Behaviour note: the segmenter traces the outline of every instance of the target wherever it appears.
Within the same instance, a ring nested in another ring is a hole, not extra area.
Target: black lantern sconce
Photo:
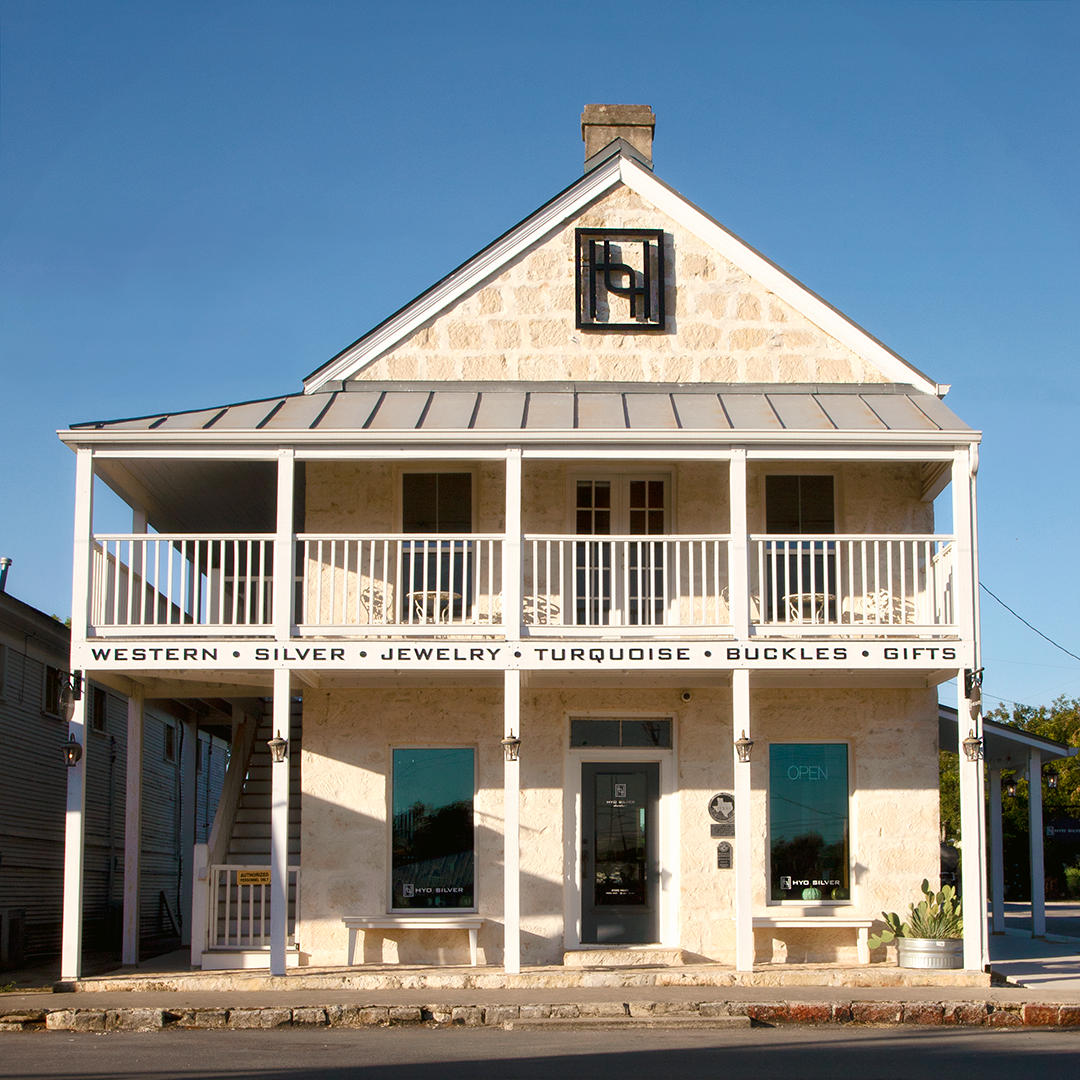
[[[70,734],[68,740],[61,747],[66,767],[75,767],[82,757],[82,747],[75,738],[74,734]]]
[[[1018,789],[1015,773],[1003,781],[1004,794],[1010,798],[1016,798]]]
[[[506,762],[514,762],[519,760],[521,739],[512,732],[501,741],[501,743],[504,753],[504,758]]]
[[[740,738],[734,742],[737,753],[739,762],[744,763],[750,763],[754,741],[748,738],[744,730]]]
[[[972,720],[976,718],[981,708],[981,689],[983,678],[984,668],[974,669],[965,669],[965,696],[969,701],[969,708]]]
[[[1056,769],[1051,766],[1047,766],[1042,773],[1048,789],[1052,790],[1056,790],[1058,785],[1059,775]]]
[[[75,702],[82,699],[82,673],[80,669],[69,673],[60,672],[60,678],[61,682],[57,702],[58,713],[65,722],[70,722],[74,716]]]
[[[268,744],[271,754],[272,762],[276,764],[285,762],[289,742],[281,737],[279,731],[274,738],[268,740]]]
[[[965,756],[967,760],[973,762],[979,760],[982,755],[983,745],[983,740],[975,736],[973,728],[971,729],[967,738],[963,740],[962,745]]]

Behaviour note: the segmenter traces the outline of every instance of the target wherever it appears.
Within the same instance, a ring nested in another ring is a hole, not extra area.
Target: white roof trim
[[[631,159],[621,159],[621,175],[625,184],[689,231],[693,233],[820,328],[877,368],[892,382],[913,384],[919,390],[936,396],[941,388],[920,371],[887,348],[846,316],[833,308],[797,280],[755,251],[739,238],[706,215]]]
[[[466,294],[620,182],[651,202],[662,212],[701,239],[821,329],[875,367],[892,382],[911,384],[924,393],[939,395],[944,389],[881,343],[871,335],[661,181],[631,158],[617,153],[518,226],[309,377],[304,383],[304,393],[315,393],[330,383],[349,379],[368,364],[403,341],[432,318],[449,309]]]
[[[617,155],[592,171],[501,239],[481,252],[434,288],[422,295],[370,334],[366,335],[305,381],[304,390],[306,394],[317,392],[328,383],[349,378],[380,355],[399,344],[430,319],[453,305],[477,285],[491,276],[549,233],[560,227],[592,201],[622,181],[620,166],[623,156]]]

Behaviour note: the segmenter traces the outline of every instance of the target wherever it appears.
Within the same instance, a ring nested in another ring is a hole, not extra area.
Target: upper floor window
[[[46,666],[45,673],[43,709],[46,714],[53,716],[60,716],[60,695],[65,682],[62,671],[52,666]]]
[[[87,722],[90,729],[99,733],[105,733],[107,725],[107,692],[101,687],[88,687]]]
[[[447,472],[408,473],[402,475],[402,532],[409,534],[467,533],[472,532],[472,474]]]
[[[770,534],[826,534],[835,532],[834,479],[832,475],[765,475],[766,532]]]

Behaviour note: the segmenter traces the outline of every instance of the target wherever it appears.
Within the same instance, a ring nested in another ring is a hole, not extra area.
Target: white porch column
[[[139,890],[140,880],[142,801],[142,768],[144,733],[144,691],[141,684],[135,683],[129,696],[127,710],[127,737],[124,862],[123,926],[122,961],[123,965],[135,965],[139,963],[140,921]]]
[[[960,804],[962,847],[962,911],[964,926],[964,966],[966,970],[981,971],[987,962],[986,927],[986,906],[984,860],[985,840],[983,826],[984,776],[982,756],[969,762],[961,747],[959,757]],[[957,671],[958,697],[958,717],[961,731],[966,718],[971,716],[971,703],[965,692],[965,670]],[[976,711],[975,717],[967,722],[977,738],[983,736],[981,715]]]
[[[752,921],[753,863],[751,820],[751,764],[740,762],[734,743],[743,733],[752,738],[750,706],[750,671],[745,669],[735,669],[732,674],[733,707],[733,744],[731,750],[733,757],[735,812],[735,901],[736,969],[740,971],[752,971],[754,958],[754,937]]]
[[[520,447],[510,447],[507,452],[505,471],[505,537],[503,553],[502,588],[502,607],[507,637],[518,638],[521,632],[523,579],[521,501],[522,497],[522,453]]]
[[[747,461],[745,449],[732,449],[729,472],[729,519],[731,538],[729,549],[729,566],[728,571],[730,615],[736,638],[748,637],[750,620],[749,597],[747,498]],[[737,801],[736,806],[737,820],[740,808]]]
[[[504,761],[504,969],[507,974],[520,973],[520,955],[521,951],[520,926],[520,761]],[[509,670],[504,672],[504,733],[521,738],[520,719],[520,672]]]
[[[279,668],[274,670],[273,699],[273,732],[290,742],[284,762],[271,764],[271,883],[270,887],[271,935],[270,970],[273,975],[285,975],[288,928],[288,855],[290,758],[292,754],[290,723],[291,710],[290,687],[290,673],[288,669]]]
[[[197,809],[197,779],[196,758],[198,751],[198,725],[194,717],[182,720],[183,734],[180,761],[180,846],[181,886],[179,892],[181,903],[188,903],[192,889]],[[181,922],[181,945],[187,947],[192,943],[192,910],[178,912]]]
[[[87,695],[85,691],[75,703],[75,710],[67,729],[84,751],[76,766],[66,768],[67,796],[66,800],[61,980],[79,979],[81,971],[84,843],[86,752],[85,724]],[[85,642],[88,617],[91,574],[93,513],[93,458],[91,449],[80,447],[77,451],[72,590],[72,613],[71,636],[72,646]],[[84,678],[84,691],[89,684]]]
[[[1028,757],[1029,815],[1029,832],[1031,883],[1032,937],[1046,937],[1044,847],[1042,803],[1042,763],[1041,752],[1035,748],[1030,748]]]
[[[291,448],[283,448],[278,451],[276,531],[274,546],[273,581],[273,621],[275,633],[279,641],[286,641],[291,637],[293,624],[294,572],[295,547],[293,537],[295,454]]]
[[[1000,767],[991,767],[989,771],[989,811],[991,888],[992,934],[1005,934],[1004,914],[1004,884],[1001,773]]]

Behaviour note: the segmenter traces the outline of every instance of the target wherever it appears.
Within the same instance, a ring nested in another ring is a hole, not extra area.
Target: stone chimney
[[[581,116],[582,136],[585,143],[585,172],[590,171],[622,146],[648,168],[652,169],[652,146],[656,116],[649,105],[587,104]]]

